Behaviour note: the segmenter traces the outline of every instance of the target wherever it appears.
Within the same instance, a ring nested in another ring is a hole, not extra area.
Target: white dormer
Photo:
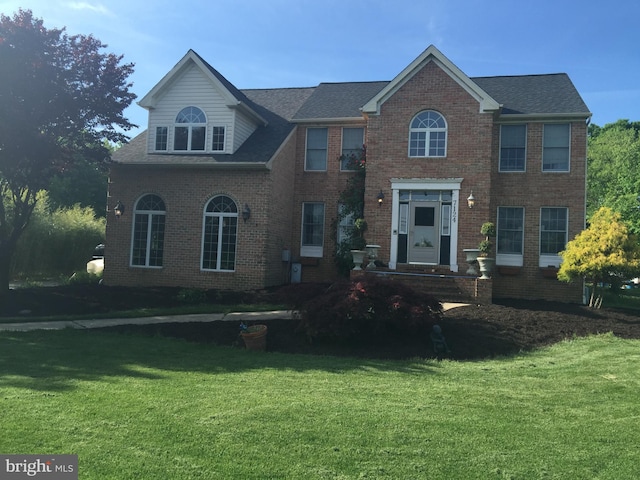
[[[255,130],[261,126],[266,126],[267,122],[258,114],[244,95],[191,49],[180,61],[138,104],[149,111],[147,146],[148,153],[197,155],[202,154],[233,154]]]

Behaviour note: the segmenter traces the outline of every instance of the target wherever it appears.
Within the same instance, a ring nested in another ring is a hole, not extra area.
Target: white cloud
[[[91,4],[87,2],[69,2],[64,5],[74,10],[86,10],[103,15],[111,17],[115,17],[114,13],[107,8],[103,5],[99,4]]]

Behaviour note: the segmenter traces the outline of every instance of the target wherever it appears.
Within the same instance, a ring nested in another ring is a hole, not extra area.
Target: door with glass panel
[[[409,207],[410,212],[409,223],[408,254],[408,263],[439,264],[440,233],[439,228],[440,206],[440,202],[410,202]]]

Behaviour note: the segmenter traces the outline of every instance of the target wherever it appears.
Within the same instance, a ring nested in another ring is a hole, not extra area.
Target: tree
[[[137,96],[129,91],[131,85],[127,79],[133,71],[133,64],[121,64],[122,56],[100,52],[106,46],[92,36],[79,35],[68,36],[64,29],[45,29],[42,20],[34,18],[31,11],[21,9],[12,18],[0,14],[0,132],[0,295],[8,291],[10,259],[36,205],[38,191],[48,189],[52,178],[72,165],[78,158],[97,163],[108,161],[109,153],[103,142],[123,142],[127,140],[125,132],[135,126],[123,116],[123,112]]]
[[[640,122],[630,122],[626,120],[620,120],[615,123],[609,124],[604,127],[590,126],[589,132],[587,216],[591,217],[601,206],[607,206],[620,213],[633,233],[640,235],[640,212],[638,200],[640,193]]]
[[[630,278],[640,274],[640,246],[635,236],[629,233],[628,227],[621,219],[621,215],[607,207],[601,207],[592,217],[588,228],[579,233],[575,238],[567,243],[565,250],[559,253],[563,259],[558,275],[559,280],[568,282],[580,277],[593,284],[592,293],[588,306],[598,308],[601,304],[602,300],[598,285],[608,282],[612,278]]]

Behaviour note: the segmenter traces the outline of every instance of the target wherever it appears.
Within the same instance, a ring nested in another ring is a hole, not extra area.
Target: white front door
[[[408,263],[439,264],[439,259],[440,237],[439,232],[440,202],[428,202],[410,202],[410,216],[408,246]]]

